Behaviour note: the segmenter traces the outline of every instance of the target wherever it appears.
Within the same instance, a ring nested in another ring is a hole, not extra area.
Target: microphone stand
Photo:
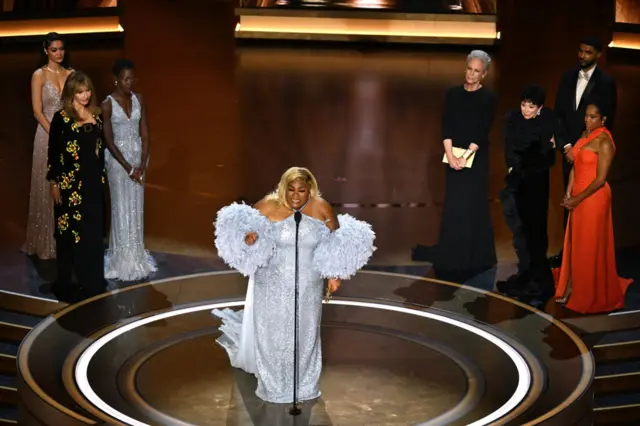
[[[293,416],[297,416],[301,414],[301,410],[298,407],[298,350],[298,310],[299,288],[299,254],[298,249],[299,227],[302,217],[300,210],[294,212],[294,220],[296,225],[295,248],[295,278],[294,301],[294,354],[293,358],[294,366],[293,389],[293,405],[289,412]]]

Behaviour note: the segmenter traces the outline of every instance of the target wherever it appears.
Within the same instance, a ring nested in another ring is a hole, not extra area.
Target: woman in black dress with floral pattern
[[[105,172],[104,167],[104,148],[102,138],[102,123],[99,109],[93,93],[93,85],[89,77],[82,73],[74,71],[67,80],[61,97],[63,108],[54,115],[51,122],[49,138],[48,172],[47,177],[51,184],[51,193],[54,201],[55,233],[57,247],[58,279],[53,288],[54,293],[68,293],[73,289],[72,278],[74,271],[80,288],[89,296],[101,293],[105,290],[104,269],[103,230]]]

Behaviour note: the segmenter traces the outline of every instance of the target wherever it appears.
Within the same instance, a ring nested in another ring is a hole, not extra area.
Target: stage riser
[[[594,386],[596,396],[602,396],[620,393],[625,393],[640,392],[640,372],[631,373],[599,377],[595,377]]]
[[[613,426],[617,425],[622,426],[640,424],[640,405],[631,405],[633,406],[618,407],[603,409],[598,409],[594,411],[595,417],[594,426]]]
[[[94,425],[98,423],[88,418],[80,418],[76,415],[70,415],[62,412],[52,406],[44,400],[36,393],[29,388],[19,376],[19,381],[18,385],[20,402],[18,423],[28,425],[67,426],[75,426]]]
[[[345,374],[350,374],[357,386],[362,371],[372,370],[357,397],[365,401],[378,400],[367,394],[381,365],[381,383],[388,383],[388,373],[420,390],[425,369],[424,360],[430,357],[442,363],[452,362],[460,368],[440,371],[459,371],[461,387],[448,390],[453,401],[465,401],[464,412],[450,411],[459,425],[468,424],[492,406],[502,405],[522,382],[511,355],[495,346],[500,342],[522,358],[519,370],[529,370],[529,391],[520,394],[523,400],[502,419],[510,424],[509,417],[519,424],[543,424],[549,426],[587,426],[593,413],[593,358],[582,342],[562,324],[532,312],[527,305],[515,305],[512,300],[472,289],[415,276],[363,270],[353,278],[343,292],[323,308],[323,340],[327,377],[325,399],[339,405]],[[42,321],[21,345],[18,388],[21,404],[21,423],[71,426],[106,421],[108,416],[97,412],[82,389],[76,387],[86,379],[97,393],[117,407],[125,407],[143,420],[151,416],[139,397],[155,410],[175,419],[201,415],[202,422],[189,420],[191,424],[205,424],[217,414],[228,415],[227,403],[212,408],[206,403],[206,414],[180,404],[175,411],[153,396],[170,394],[175,398],[192,397],[190,385],[199,388],[204,376],[218,377],[222,401],[238,397],[227,393],[238,380],[229,373],[227,356],[213,342],[214,334],[211,328],[219,325],[209,312],[215,306],[238,306],[246,293],[246,279],[239,274],[221,271],[162,282],[142,284],[75,306]],[[99,369],[75,370],[76,362],[87,345],[103,344],[90,362],[103,366]],[[99,342],[102,335],[134,322],[147,322],[148,316],[159,316],[155,322],[131,328],[108,342]],[[379,408],[380,420],[396,407],[398,415],[416,415],[401,409],[406,398],[402,397],[390,407]],[[563,354],[561,361],[549,352],[549,343],[542,338],[553,330],[553,353]],[[174,361],[183,356],[190,356],[184,371]],[[138,369],[137,354],[151,355]],[[188,332],[201,333],[192,340],[181,338]],[[424,376],[424,380],[435,381],[439,373]],[[477,389],[469,391],[468,383],[483,384]],[[58,398],[59,402],[48,399],[43,391]],[[335,386],[328,384],[332,378],[339,378]],[[53,359],[49,355],[54,348],[58,356]],[[50,377],[62,377],[60,385]],[[246,396],[255,397],[253,387]],[[448,386],[452,380],[439,378]],[[154,351],[156,342],[163,351]],[[498,339],[491,344],[490,334]],[[469,398],[456,396],[458,391]]]
[[[0,374],[7,374],[12,375],[16,374],[16,358],[12,356],[4,354],[0,354]]]
[[[0,310],[4,310],[12,312],[40,317],[45,317],[67,306],[66,304],[54,301],[28,297],[11,293],[0,291]]]
[[[3,322],[0,322],[0,341],[8,342],[13,343],[20,343],[24,337],[28,334],[31,328]]]
[[[640,329],[640,312],[633,312],[633,313],[614,315],[600,315],[577,318],[567,319],[563,321],[573,329],[577,333],[582,336],[594,334],[630,330]]]
[[[634,341],[632,342],[624,342],[607,345],[598,345],[593,347],[593,352],[596,363],[603,363],[628,361],[640,359],[640,341]]]
[[[0,386],[0,405],[10,406],[17,407],[18,403],[18,398],[17,389],[8,387]]]

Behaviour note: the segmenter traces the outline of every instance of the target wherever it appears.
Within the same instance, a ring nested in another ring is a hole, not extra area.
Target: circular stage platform
[[[322,398],[302,404],[302,415],[295,418],[288,415],[289,405],[264,403],[255,396],[255,377],[230,367],[225,351],[215,343],[220,323],[210,310],[225,307],[242,309],[248,279],[232,271],[200,274],[143,284],[108,293],[66,308],[45,320],[28,335],[19,350],[20,395],[24,404],[20,413],[24,424],[47,425],[123,424],[128,425],[450,425],[590,425],[594,363],[589,351],[574,333],[548,315],[501,296],[476,289],[418,277],[370,271],[361,272],[344,286],[323,309],[322,336],[324,366],[321,382]]]

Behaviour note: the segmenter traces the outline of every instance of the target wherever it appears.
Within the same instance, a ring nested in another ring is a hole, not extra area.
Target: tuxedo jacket
[[[576,88],[580,69],[576,68],[566,72],[563,76],[558,89],[554,111],[564,131],[565,141],[557,141],[557,148],[562,151],[566,144],[574,145],[576,141],[580,138],[585,127],[584,121],[587,104],[596,100],[604,105],[609,111],[606,123],[607,128],[613,132],[617,103],[617,90],[614,79],[597,65],[592,75],[577,106],[576,105]]]

